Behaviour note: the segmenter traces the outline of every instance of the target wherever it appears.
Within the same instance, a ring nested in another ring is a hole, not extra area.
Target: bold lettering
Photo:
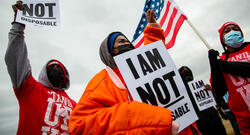
[[[38,17],[43,17],[45,13],[44,6],[42,3],[38,3],[37,5],[36,3],[35,10],[35,15]],[[39,13],[39,11],[40,11],[40,12]]]
[[[206,97],[204,91],[201,90],[200,93],[201,97],[204,98]]]
[[[237,55],[236,56],[237,61],[242,59],[242,54],[239,54]]]
[[[188,108],[188,104],[186,103],[184,104],[186,111],[185,113],[189,112],[191,110]]]
[[[138,71],[137,73],[136,69],[133,64],[130,58],[128,59],[126,59],[126,61],[135,79],[138,79],[139,78]]]
[[[59,124],[59,113],[61,106],[61,104],[54,103],[50,97],[48,100],[48,104],[46,112],[44,119],[44,122],[49,125],[52,126],[57,126],[55,125]],[[56,108],[56,112],[55,113],[54,118],[51,118],[54,106]]]
[[[239,76],[233,76],[230,74],[228,74],[229,77],[235,86],[239,86],[238,87],[243,85],[245,82],[244,78],[243,78]],[[237,78],[238,78],[238,79],[237,80]]]
[[[201,79],[199,82],[198,80],[199,86],[200,89],[203,85],[204,87],[204,83]]]
[[[172,87],[175,94],[176,98],[180,96],[180,94],[176,84],[173,78],[175,75],[174,71],[168,73],[164,75],[163,76],[164,80],[169,80],[170,83]]]
[[[157,49],[155,49],[157,48],[153,49],[153,54],[149,51],[145,52],[146,55],[151,65],[155,72],[157,70],[157,66],[159,70],[161,67],[165,67],[166,65],[163,60]]]
[[[52,128],[51,129],[51,135],[55,135],[59,134],[59,130]]]
[[[176,120],[176,115],[175,117],[174,112],[170,112],[172,113],[172,117],[173,121]]]
[[[196,92],[194,93],[197,100],[200,101],[201,99],[200,93],[198,92]]]
[[[170,95],[168,91],[168,89],[165,83],[162,79],[158,78],[154,79],[153,83],[153,87],[155,91],[160,102],[160,103],[165,104],[167,104],[170,100]],[[165,99],[163,96],[161,91],[159,87],[159,83],[165,95]]]
[[[29,8],[27,4],[23,4],[24,9],[23,10],[23,15],[26,16],[26,12],[30,15],[28,16],[33,16],[33,3],[32,5],[31,3]]]
[[[147,90],[146,92],[142,87],[137,87],[136,89],[139,95],[144,103],[148,103],[148,100],[152,105],[156,105],[157,107],[157,104],[155,96],[149,84],[150,83],[146,83],[145,85]]]
[[[202,90],[205,91],[208,98],[209,97],[210,97],[208,90],[204,90],[206,89]]]
[[[244,86],[237,89],[238,90],[236,91],[240,93],[242,97],[245,102],[245,103],[248,107],[249,112],[250,110],[250,84],[248,84]]]
[[[53,6],[57,5],[55,4],[57,3],[45,3],[45,6],[48,6],[49,16],[49,17],[53,17]]]
[[[193,90],[197,89],[195,87],[193,82],[192,84]]]
[[[62,129],[66,131],[68,131],[68,125],[70,113],[72,112],[72,109],[68,107],[65,107],[65,111],[66,111],[63,117],[63,122],[64,122],[61,126]]]
[[[183,111],[182,107],[184,106],[182,106],[177,109],[180,116],[182,116],[184,114]]]
[[[190,111],[189,107],[188,109],[188,105],[186,102],[185,104],[181,106],[174,110],[174,112],[172,112],[173,121],[174,120],[175,120],[182,116]]]
[[[140,53],[139,55],[137,55],[140,65],[144,75],[148,74],[146,73],[149,72],[149,73],[153,72],[153,71],[146,61],[142,56]]]
[[[180,117],[180,116],[177,110],[175,110],[175,115],[177,118]]]

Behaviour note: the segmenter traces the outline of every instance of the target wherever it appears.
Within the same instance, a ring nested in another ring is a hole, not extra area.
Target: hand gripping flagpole
[[[199,32],[190,21],[188,18],[186,20],[187,22],[194,31],[203,42],[205,45],[209,50],[212,49],[210,45],[208,43],[201,35]]]

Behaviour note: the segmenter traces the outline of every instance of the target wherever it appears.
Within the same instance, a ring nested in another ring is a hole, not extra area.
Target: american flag
[[[148,9],[154,9],[154,12],[156,13],[156,17],[158,24],[159,22],[161,26],[164,31],[165,41],[166,48],[168,49],[172,47],[173,47],[179,29],[183,23],[186,18],[186,17],[183,13],[174,2],[175,1],[169,0],[146,0],[145,7],[144,7],[142,16],[135,32],[132,42],[136,48],[141,47],[139,46],[143,45],[144,40],[144,36],[143,32],[148,23],[145,14]]]

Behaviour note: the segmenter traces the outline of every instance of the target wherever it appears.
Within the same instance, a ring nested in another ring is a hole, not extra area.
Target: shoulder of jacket
[[[101,83],[102,82],[106,79],[108,75],[105,69],[103,69],[93,77],[88,84],[86,88],[87,89],[92,89],[92,90],[99,86]]]

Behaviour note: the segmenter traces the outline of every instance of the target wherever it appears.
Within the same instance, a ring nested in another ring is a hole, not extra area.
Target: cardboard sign
[[[167,108],[172,111],[173,120],[180,124],[179,132],[180,131],[194,122],[198,119],[191,102],[189,98],[185,87],[177,69],[176,68],[162,41],[159,41],[133,50],[132,50],[114,57],[116,63],[124,79],[133,99],[137,101],[144,102],[149,104],[156,105],[162,107]]]
[[[16,18],[16,21],[21,23],[24,24],[38,27],[47,28],[58,28],[60,25],[60,20],[59,5],[59,1],[57,0],[23,0],[23,4],[24,10],[18,10]]]
[[[216,102],[213,95],[211,91],[207,90],[205,90],[205,86],[204,82],[206,81],[200,80],[194,80],[196,81],[192,81],[188,83],[190,89],[193,96],[200,111],[201,111],[216,105]]]

